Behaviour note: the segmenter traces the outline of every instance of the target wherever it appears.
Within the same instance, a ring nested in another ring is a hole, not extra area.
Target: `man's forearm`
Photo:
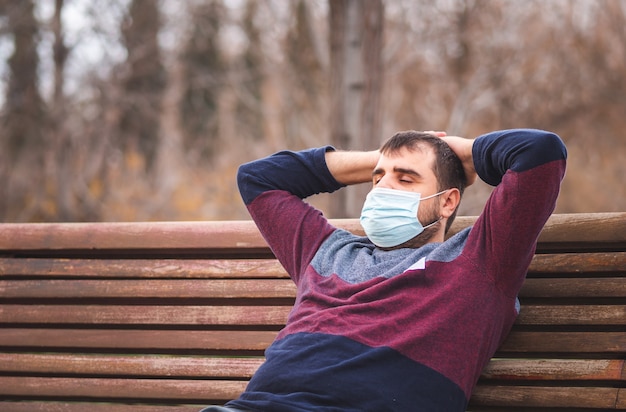
[[[555,160],[565,160],[567,156],[565,147],[559,136],[551,132],[534,129],[511,129],[488,133],[477,138],[472,150],[476,169],[482,180],[493,186],[498,185],[505,174],[509,169],[519,173],[526,171]]]
[[[326,152],[325,158],[327,166],[330,172],[337,181],[342,184],[349,185],[372,181],[372,173],[378,161],[380,154],[378,150],[365,152],[361,151],[330,151]]]

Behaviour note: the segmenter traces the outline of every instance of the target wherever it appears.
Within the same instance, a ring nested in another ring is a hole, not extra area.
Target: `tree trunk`
[[[343,150],[370,150],[378,147],[381,140],[380,94],[382,87],[382,76],[383,70],[381,53],[382,47],[384,11],[382,0],[330,0],[331,97],[331,112],[330,116],[331,142],[337,148]],[[354,187],[340,192],[329,210],[330,217],[338,218],[359,216],[366,188]]]
[[[159,121],[162,110],[162,99],[166,84],[166,74],[161,55],[158,37],[161,26],[160,6],[158,2],[134,0],[129,4],[128,13],[122,24],[123,43],[127,51],[127,75],[123,81],[123,86],[125,94],[121,109],[120,130],[121,146],[129,153],[139,153],[143,158],[146,172],[152,172],[160,141],[159,130]]]
[[[25,0],[5,5],[8,30],[13,36],[14,51],[8,60],[9,70],[0,136],[0,218],[5,221],[22,221],[41,220],[40,208],[44,194],[45,180],[45,171],[41,166],[46,148],[46,142],[44,138],[45,122],[45,106],[38,89],[38,76],[39,58],[37,53],[38,41],[38,25],[34,12],[34,3],[30,0]]]
[[[50,131],[51,137],[50,141],[55,149],[48,152],[47,167],[50,175],[56,176],[56,185],[57,221],[70,221],[75,220],[76,211],[72,201],[72,189],[74,181],[71,170],[71,147],[65,128],[65,120],[67,112],[66,103],[64,92],[65,66],[69,51],[65,43],[61,16],[65,0],[55,0],[55,9],[51,26],[54,37],[53,55],[54,67],[54,89],[51,108],[51,126]]]

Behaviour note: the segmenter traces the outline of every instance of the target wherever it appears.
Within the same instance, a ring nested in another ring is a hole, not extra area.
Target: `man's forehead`
[[[418,177],[419,179],[436,180],[433,166],[434,164],[434,153],[430,153],[421,151],[407,151],[385,155],[381,155],[378,163],[373,171],[373,175],[383,175],[390,173],[405,175],[412,175]]]
[[[399,149],[391,152],[382,153],[379,160],[379,165],[390,163],[400,163],[405,167],[411,165],[415,166],[418,165],[430,167],[433,163],[435,158],[434,150],[430,147],[426,145],[420,145],[419,148],[410,149],[405,147]]]

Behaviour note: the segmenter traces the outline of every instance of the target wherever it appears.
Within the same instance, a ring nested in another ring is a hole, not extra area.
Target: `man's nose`
[[[383,175],[380,179],[376,185],[376,187],[391,189],[395,189],[397,188],[393,181],[393,179],[388,175]]]

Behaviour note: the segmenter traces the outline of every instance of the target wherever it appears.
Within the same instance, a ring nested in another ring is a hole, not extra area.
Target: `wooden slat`
[[[125,355],[81,354],[62,354],[0,353],[0,372],[7,373],[33,374],[80,375],[105,376],[106,375],[132,377],[180,377],[249,379],[264,361],[263,357],[227,357],[142,355],[132,356]]]
[[[272,290],[268,285],[274,285],[276,297],[293,297],[294,285],[289,281],[277,281],[273,283],[270,279],[256,280],[246,282],[242,280],[238,283],[229,283],[225,280],[221,283],[212,283],[207,280],[195,279],[179,283],[174,280],[143,280],[134,282],[130,280],[102,281],[101,282],[85,280],[78,281],[60,280],[4,281],[0,280],[0,297],[81,297],[85,296],[104,297],[122,297],[134,290],[138,297],[169,297],[179,291],[182,297],[203,296],[226,297],[229,289],[236,291],[259,289],[259,297]],[[525,281],[519,297],[626,297],[626,277],[599,278],[530,278]],[[141,261],[148,269],[151,265],[149,261]],[[108,263],[97,263],[102,268],[108,267]],[[250,272],[244,270],[241,276],[249,276]],[[18,259],[3,259],[6,260],[15,260],[15,267],[20,263]],[[166,276],[167,272],[161,270],[161,275]],[[233,271],[242,265],[233,266]],[[260,276],[260,272],[254,272],[256,276]],[[275,266],[279,266],[278,262],[274,261]],[[284,271],[280,274],[286,278]],[[59,270],[58,275],[63,273]],[[236,276],[233,272],[232,277]]]
[[[204,405],[168,405],[140,404],[134,403],[130,404],[116,403],[97,403],[75,402],[62,402],[54,401],[50,402],[44,401],[0,401],[0,411],[7,412],[83,412],[87,411],[92,412],[198,412]]]
[[[520,386],[480,386],[475,389],[469,405],[519,407],[569,408],[624,409],[616,407],[620,390],[616,388],[596,387],[542,387]]]
[[[105,249],[123,249],[127,250],[146,249],[250,249],[267,247],[252,221],[215,221],[211,222],[147,222],[61,223],[2,224],[0,235],[0,250],[58,250],[67,249],[72,250],[89,249],[93,251]]]
[[[179,249],[184,250],[203,249],[241,251],[267,248],[266,244],[258,232],[252,221],[216,221],[214,222],[151,222],[129,223],[80,223],[2,224],[0,232],[0,250],[90,250],[93,255],[99,250],[122,250]],[[540,244],[553,244],[558,247],[578,245],[594,246],[622,244],[626,241],[626,213],[612,213],[566,214],[551,216],[544,228],[539,239]],[[357,219],[331,220],[337,226],[362,234],[362,230]],[[448,234],[451,235],[475,222],[476,217],[458,217]]]
[[[37,324],[85,324],[94,325],[98,324],[125,325],[137,324],[148,325],[284,325],[291,308],[290,306],[159,306],[137,305],[16,305],[8,304],[0,306],[0,323]]]
[[[481,379],[496,380],[518,380],[541,381],[552,381],[563,380],[574,381],[579,380],[626,381],[626,360],[600,360],[578,359],[493,359],[482,372]]]
[[[622,305],[524,305],[516,322],[519,325],[601,325],[605,326],[612,325],[626,325],[626,306]]]
[[[152,376],[171,377],[228,378],[249,379],[264,361],[262,357],[253,358],[182,356],[145,355],[129,356],[125,355],[81,354],[64,354],[0,353],[0,372],[67,375],[74,374],[78,375],[144,377]],[[552,359],[494,359],[484,368],[481,378],[489,380],[576,381],[626,381],[626,366],[624,360]]]
[[[231,381],[151,379],[60,378],[23,377],[0,377],[0,390],[3,395],[30,397],[50,397],[91,398],[99,400],[109,399],[168,400],[222,400],[236,398],[245,388],[246,382]],[[521,386],[477,386],[471,399],[470,405],[520,407],[541,407],[622,409],[623,402],[618,402],[618,398],[622,390],[618,388],[596,387],[543,387]]]
[[[110,330],[52,329],[32,329],[4,328],[0,334],[0,346],[7,347],[42,348],[85,348],[96,349],[100,348],[125,350],[136,349],[155,351],[172,349],[183,350],[239,350],[262,351],[270,345],[278,332],[272,331],[204,331],[162,330],[126,330],[114,329]],[[579,354],[577,355],[603,353],[616,356],[622,354],[626,355],[626,334],[619,332],[527,332],[513,330],[499,351],[500,357],[509,354],[535,356],[546,353]]]
[[[84,278],[183,278],[198,279],[241,278],[251,279],[264,278],[288,278],[287,274],[278,261],[274,259],[105,259],[25,258],[6,258],[0,258],[0,276],[23,276],[52,277],[56,276]],[[626,272],[626,252],[613,252],[609,253],[554,254],[536,255],[530,265],[529,274],[542,273],[546,274],[583,273]]]
[[[73,329],[32,329],[4,328],[0,334],[0,346],[10,348],[15,347],[34,350],[38,349],[51,350],[63,348],[73,348],[77,350],[114,349],[120,352],[131,350],[135,351],[156,352],[173,350],[182,351],[188,350],[197,351],[253,351],[260,352],[266,349],[275,338],[278,332],[272,331],[217,331],[173,330],[143,330],[97,329],[93,330]]]
[[[291,305],[279,306],[160,306],[138,305],[21,305],[5,304],[0,307],[0,323],[17,324],[94,324],[129,325],[133,324],[152,325],[270,325],[283,326],[291,309]],[[564,305],[560,306],[540,305],[524,305],[516,324],[521,325],[617,325],[626,325],[626,305]]]
[[[611,277],[589,278],[527,278],[525,281],[519,294],[519,298],[548,298],[552,299],[557,298],[609,298],[626,297],[626,277]]]
[[[529,274],[540,273],[551,274],[574,273],[581,273],[626,272],[626,251],[616,252],[562,253],[535,255],[529,268]]]
[[[541,243],[547,244],[551,243],[563,245],[581,243],[590,245],[595,244],[599,245],[603,243],[623,244],[626,240],[626,212],[618,212],[616,213],[590,213],[568,214],[556,214],[552,215],[546,224],[538,240]]]
[[[167,280],[118,280],[56,280],[0,281],[0,298],[121,298],[126,297],[149,298],[295,298],[295,285],[290,280],[276,279],[250,280],[246,279],[236,280],[224,280],[220,279],[210,280],[199,279]],[[519,298],[609,298],[626,297],[626,277],[610,277],[608,278],[531,278],[526,280],[519,294]]]
[[[38,299],[45,298],[63,299],[76,298],[95,298],[99,299],[122,298],[174,298],[178,299],[201,298],[244,298],[248,299],[277,298],[295,298],[296,285],[289,279],[269,279],[257,280],[239,279],[235,280],[213,279],[209,280],[201,279],[158,280],[146,279],[144,280],[48,280],[0,281],[0,296],[4,298]]]
[[[212,279],[245,278],[288,278],[288,275],[276,259],[127,259],[83,259],[45,258],[0,258],[0,276],[24,276],[53,277],[57,276],[83,278],[166,278]]]
[[[195,400],[216,399],[223,400],[236,398],[246,387],[247,381],[211,380],[155,379],[119,379],[97,378],[5,377],[0,377],[0,393],[7,396],[70,398],[119,399],[162,400],[183,400],[190,401]]]
[[[528,354],[536,357],[541,354],[550,353],[575,354],[580,357],[584,354],[592,354],[599,353],[601,354],[626,355],[626,333],[622,332],[555,332],[551,331],[539,332],[535,332],[519,331],[513,330],[499,349],[497,353],[506,355],[513,353],[517,355]]]

